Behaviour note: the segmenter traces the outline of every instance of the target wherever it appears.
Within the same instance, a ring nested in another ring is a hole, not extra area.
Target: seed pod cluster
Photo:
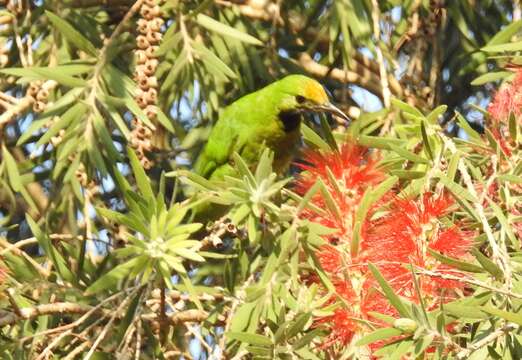
[[[75,176],[77,180],[80,184],[85,190],[88,195],[92,197],[93,196],[97,195],[100,191],[99,187],[94,179],[89,180],[85,167],[83,163],[80,163],[76,171],[75,172]]]
[[[53,80],[49,80],[45,82],[38,80],[30,83],[29,87],[28,87],[26,92],[26,96],[32,98],[33,110],[36,113],[40,113],[44,111],[49,104],[49,97],[52,90],[56,87],[58,83]],[[65,134],[65,130],[61,129],[57,135],[53,136],[50,140],[51,144],[55,147],[62,142],[63,138]],[[56,117],[52,117],[44,126],[46,128],[50,128],[55,120]]]
[[[135,53],[136,67],[134,75],[134,79],[138,85],[138,87],[135,98],[137,103],[151,121],[156,120],[157,112],[158,82],[155,73],[158,66],[159,62],[155,54],[162,37],[161,29],[164,22],[160,16],[161,11],[157,0],[145,0],[140,10],[141,17],[137,23],[137,27],[139,34],[136,39],[137,49]],[[152,139],[152,131],[148,126],[138,119],[134,119],[132,123],[133,127],[131,135],[131,145],[135,150],[140,161],[143,167],[147,169],[153,165],[150,159],[146,158],[146,153],[153,150]]]
[[[43,83],[41,80],[37,80],[30,83],[29,87],[27,89],[26,95],[30,97],[34,100],[33,103],[33,111],[37,113],[43,112],[45,109],[49,95],[50,89],[49,85],[47,83]]]

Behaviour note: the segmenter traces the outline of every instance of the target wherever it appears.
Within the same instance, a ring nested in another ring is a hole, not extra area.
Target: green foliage
[[[257,359],[367,359],[371,354],[387,359],[446,359],[521,358],[521,273],[522,173],[520,108],[511,108],[501,120],[483,108],[503,81],[508,89],[521,62],[521,20],[510,22],[520,10],[516,1],[451,1],[269,1],[261,7],[258,1],[158,1],[158,6],[123,0],[9,1],[0,6],[0,357],[8,359],[252,358]],[[265,149],[255,164],[235,153],[229,162],[234,171],[221,180],[207,180],[191,170],[213,124],[228,103],[290,73],[302,73],[318,79],[331,91],[331,100],[354,119],[349,127],[329,118],[306,114],[301,129],[304,152],[339,157],[347,143],[369,148],[361,163],[354,160],[324,163],[323,173],[304,189],[298,187],[305,171],[298,166],[283,174],[276,173],[274,154]],[[381,263],[368,263],[367,234],[392,211],[393,198],[419,199],[426,193],[445,193],[452,201],[451,210],[424,228],[417,238],[427,240],[439,227],[462,230],[471,240],[469,255],[458,259],[447,249],[425,248],[426,264],[400,263],[410,273],[411,294],[401,293]],[[346,180],[360,179],[361,173],[337,176],[336,167],[360,166],[374,161],[384,176],[358,194],[346,186]],[[426,295],[426,279],[460,283],[452,293],[438,292],[439,302]],[[386,310],[363,312],[357,292],[386,301]],[[333,272],[323,251],[331,246],[340,252]],[[348,341],[331,338],[344,330]]]

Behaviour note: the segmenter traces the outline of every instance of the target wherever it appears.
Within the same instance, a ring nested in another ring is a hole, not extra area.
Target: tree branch
[[[391,96],[391,93],[388,82],[388,78],[383,56],[382,51],[379,45],[380,41],[380,34],[381,32],[379,23],[380,19],[379,5],[377,0],[372,0],[372,17],[374,36],[377,43],[375,47],[375,51],[377,56],[377,60],[379,65],[379,72],[381,84],[382,96],[384,107],[388,108],[391,104],[390,100]]]
[[[364,83],[358,84],[362,86],[370,80],[372,81],[372,92],[380,96],[382,91],[380,88],[380,68],[379,64],[360,53],[356,51],[351,55],[355,61],[354,67],[348,77],[353,77],[356,73],[359,78],[366,79]],[[268,5],[260,8],[254,1],[247,1],[246,4],[236,4],[230,1],[216,0],[216,4],[228,7],[234,7],[238,9],[241,15],[256,20],[274,23],[275,10],[275,8]],[[330,42],[329,36],[321,36],[314,31],[306,27],[306,21],[298,15],[292,15],[292,19],[286,25],[282,19],[278,19],[275,22],[278,26],[283,26],[288,25],[292,33],[301,35],[307,43],[316,42],[323,47],[327,47]],[[387,75],[387,80],[390,90],[395,96],[402,97],[404,92],[402,87],[397,79],[391,75]],[[351,82],[351,80],[346,80],[344,75],[339,77],[339,71],[343,73],[343,70],[335,69],[336,75],[331,78],[342,83]],[[315,75],[314,71],[310,73]],[[318,76],[324,77],[322,74]],[[378,90],[374,87],[378,86]]]
[[[508,323],[503,326],[482,339],[476,342],[471,344],[468,348],[462,350],[456,354],[456,359],[466,359],[475,351],[495,341],[500,337],[512,331],[520,329],[518,325],[510,323]]]
[[[26,96],[18,100],[17,103],[6,109],[7,110],[0,115],[0,128],[7,123],[11,121],[16,117],[20,115],[30,108],[35,101],[33,97],[25,95]]]
[[[331,68],[314,61],[310,55],[306,53],[301,53],[298,58],[298,63],[307,72],[317,77],[327,77],[342,83],[352,83],[360,86],[380,97],[382,97],[381,86],[379,82],[376,82],[370,71],[363,75],[349,70],[342,70],[338,68]]]
[[[122,6],[130,6],[135,1],[131,0],[72,0],[67,2],[69,6],[77,8],[85,8],[99,6],[109,6],[113,7]]]
[[[20,308],[20,314],[18,315],[13,312],[7,312],[3,311],[0,315],[0,327],[13,324],[21,320],[26,320],[45,315],[60,314],[82,314],[87,312],[93,308],[87,305],[82,305],[70,302],[61,302],[57,303],[38,305],[34,307]]]

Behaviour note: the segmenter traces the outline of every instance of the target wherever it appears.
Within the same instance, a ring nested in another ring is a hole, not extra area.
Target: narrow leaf
[[[221,35],[233,38],[249,44],[260,46],[264,44],[256,38],[248,34],[242,32],[235,28],[231,27],[216,20],[206,15],[199,13],[196,17],[196,22],[200,25],[211,31],[221,34]]]
[[[61,32],[64,37],[79,49],[83,50],[92,55],[96,55],[96,47],[70,24],[61,17],[56,15],[46,9],[45,13],[49,19],[57,29]]]

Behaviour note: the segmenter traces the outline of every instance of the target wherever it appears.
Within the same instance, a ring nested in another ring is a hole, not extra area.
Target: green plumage
[[[212,130],[207,142],[197,160],[194,167],[195,171],[206,178],[221,179],[226,175],[233,173],[232,154],[237,151],[248,163],[255,163],[264,149],[268,147],[274,151],[274,167],[276,171],[282,171],[288,166],[298,146],[300,139],[300,125],[301,113],[307,110],[314,111],[313,107],[328,105],[328,99],[323,88],[317,81],[302,75],[290,75],[255,92],[244,96],[225,108]]]

